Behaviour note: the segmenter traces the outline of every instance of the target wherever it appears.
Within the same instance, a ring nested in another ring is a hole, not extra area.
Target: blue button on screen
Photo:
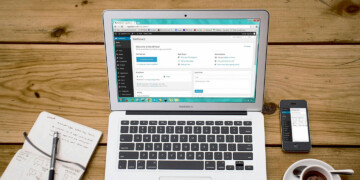
[[[157,62],[157,57],[136,57],[136,61],[139,62]]]

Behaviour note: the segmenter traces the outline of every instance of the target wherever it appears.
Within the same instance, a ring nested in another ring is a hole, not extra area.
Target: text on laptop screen
[[[256,78],[260,19],[112,19],[113,25],[117,83],[117,90],[118,102],[155,102],[164,103],[182,102],[241,103],[255,103]]]

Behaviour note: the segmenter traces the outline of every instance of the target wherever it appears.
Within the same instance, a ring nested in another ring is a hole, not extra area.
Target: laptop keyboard
[[[119,154],[118,169],[147,169],[170,170],[254,170],[252,163],[253,158],[252,131],[252,121],[231,121],[177,121],[131,120],[121,120]]]

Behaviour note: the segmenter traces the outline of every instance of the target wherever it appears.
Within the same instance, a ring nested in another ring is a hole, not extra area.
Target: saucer
[[[334,170],[334,168],[328,164],[322,161],[315,159],[302,159],[304,160],[300,160],[294,163],[288,168],[284,174],[283,179],[284,180],[300,180],[300,178],[296,177],[293,173],[293,171],[296,167],[301,166],[305,166],[316,165],[321,166],[327,169],[328,170]],[[340,176],[336,174],[337,175],[333,175],[333,179],[336,180],[341,180]]]

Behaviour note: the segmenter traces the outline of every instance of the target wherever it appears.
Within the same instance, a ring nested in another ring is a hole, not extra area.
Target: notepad
[[[42,112],[37,119],[28,136],[32,143],[47,154],[51,154],[53,135],[56,130],[59,134],[58,149],[56,158],[59,159],[76,163],[84,167],[87,167],[89,161],[99,141],[102,134],[101,131],[96,130],[86,126],[68,120],[47,112]],[[50,158],[35,149],[32,145],[25,141],[23,148],[18,151],[13,158],[0,179],[5,180],[24,179],[22,180],[42,179],[47,180],[48,178],[50,165]],[[81,178],[85,170],[76,164],[68,163],[57,160],[55,166],[55,179],[69,180]]]

